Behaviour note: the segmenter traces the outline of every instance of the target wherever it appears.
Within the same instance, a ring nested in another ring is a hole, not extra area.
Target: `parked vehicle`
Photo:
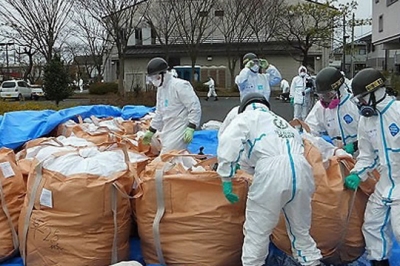
[[[30,97],[31,99],[36,101],[40,99],[41,98],[45,98],[45,94],[42,87],[39,85],[30,85],[32,91],[31,92],[31,97]]]
[[[28,85],[26,81],[22,80],[7,80],[2,83],[0,89],[0,96],[3,100],[8,99],[23,100],[26,98],[30,98],[32,93],[32,91],[29,85]]]

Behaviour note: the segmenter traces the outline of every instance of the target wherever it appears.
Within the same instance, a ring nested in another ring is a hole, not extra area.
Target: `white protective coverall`
[[[217,95],[215,89],[215,84],[214,80],[210,77],[210,80],[204,83],[204,85],[208,85],[209,86],[209,90],[207,96],[207,98],[212,97],[217,97]]]
[[[302,265],[318,265],[321,254],[309,233],[311,221],[311,200],[314,189],[314,181],[311,167],[303,156],[304,148],[299,133],[283,119],[271,112],[264,105],[256,103],[248,106],[244,112],[236,117],[220,135],[217,153],[219,165],[217,171],[223,179],[232,177],[235,172],[235,168],[241,157],[245,157],[247,161],[254,170],[254,177],[248,193],[246,212],[246,220],[244,226],[245,237],[243,247],[242,262],[243,266],[259,266],[263,265],[268,254],[269,240],[270,235],[278,222],[281,211],[285,214],[286,224],[292,247],[293,255]]]
[[[290,97],[293,98],[294,114],[294,119],[298,119],[304,121],[306,117],[310,107],[311,103],[311,92],[312,88],[306,88],[307,78],[311,77],[307,74],[301,77],[300,73],[304,70],[306,74],[307,72],[306,67],[302,66],[298,69],[299,75],[294,77],[292,80],[290,88]]]
[[[184,132],[189,123],[193,124],[198,128],[201,117],[201,106],[198,98],[191,85],[188,81],[173,77],[171,73],[168,72],[164,74],[164,80],[162,86],[157,89],[157,99],[155,115],[151,122],[150,126],[160,132],[160,137],[162,145],[161,154],[173,150],[177,150],[186,149],[188,144],[183,141]]]
[[[357,137],[358,123],[360,118],[359,111],[356,105],[350,101],[352,95],[348,91],[345,83],[339,89],[341,97],[339,105],[335,108],[331,109],[323,107],[320,101],[316,103],[304,121],[310,128],[312,134],[316,136],[328,135],[334,142],[335,146],[340,147],[357,141]]]
[[[366,248],[369,260],[379,260],[388,259],[392,244],[392,231],[398,242],[400,242],[400,225],[399,221],[400,217],[400,102],[391,97],[387,96],[384,100],[377,104],[378,115],[369,118],[361,116],[359,123],[358,137],[359,145],[359,155],[355,166],[351,172],[357,174],[364,182],[368,177],[367,173],[375,169],[379,165],[380,179],[376,185],[374,193],[369,198],[364,217],[363,232],[366,243]],[[385,92],[384,88],[380,88],[375,93],[377,100],[381,99]]]
[[[254,92],[260,93],[269,101],[270,96],[271,92],[271,86],[277,85],[281,80],[281,75],[277,68],[270,64],[268,68],[266,69],[266,73],[262,74],[253,72],[248,68],[246,67],[242,69],[238,76],[236,76],[235,81],[239,89],[240,93],[240,100],[242,100],[245,95],[249,93]]]
[[[288,81],[284,79],[282,79],[280,86],[280,87],[282,91],[282,93],[288,93],[290,91],[290,87]]]

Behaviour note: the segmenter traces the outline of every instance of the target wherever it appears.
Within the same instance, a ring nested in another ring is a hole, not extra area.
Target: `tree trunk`
[[[26,70],[25,71],[24,76],[24,80],[28,80],[28,78],[30,78],[33,67],[33,54],[29,53],[28,55],[27,53],[29,60],[29,64]],[[33,80],[30,79],[30,82],[33,83]]]
[[[194,77],[195,71],[195,66],[197,57],[195,56],[191,56],[191,82],[195,81]]]
[[[121,96],[123,96],[125,95],[124,80],[124,63],[125,59],[123,55],[121,53],[119,56],[119,60],[118,77],[118,91]]]
[[[303,50],[303,56],[302,65],[306,67],[307,69],[308,67],[308,48],[307,50]]]
[[[228,61],[229,61],[228,68],[230,72],[230,86],[232,91],[235,86],[235,71],[237,59],[233,59],[229,58]]]

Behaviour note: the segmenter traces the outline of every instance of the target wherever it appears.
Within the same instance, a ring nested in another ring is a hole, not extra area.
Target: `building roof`
[[[299,52],[293,48],[289,48],[285,46],[280,42],[272,42],[258,43],[254,42],[252,43],[234,43],[229,45],[225,43],[210,43],[200,44],[199,51],[199,55],[211,56],[216,55],[226,54],[228,49],[232,49],[233,53],[243,54],[251,51],[263,55],[275,55],[291,53],[298,54]],[[126,56],[129,57],[143,58],[151,56],[163,56],[166,52],[165,48],[161,45],[136,45],[134,46],[129,46],[126,51]],[[187,54],[184,44],[178,44],[176,45],[169,45],[168,52],[170,56],[179,56]]]
[[[96,60],[98,64],[99,62],[101,65],[102,61],[102,56],[96,56],[96,59],[94,60],[95,59],[91,56],[86,56],[87,55],[83,56],[75,56],[74,59],[74,63],[80,65],[96,65],[96,64],[95,60]]]

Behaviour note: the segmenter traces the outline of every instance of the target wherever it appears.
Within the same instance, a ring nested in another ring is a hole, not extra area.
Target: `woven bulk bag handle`
[[[9,224],[12,235],[12,238],[14,250],[13,250],[12,254],[18,252],[19,244],[18,236],[14,227],[11,216],[8,209],[5,199],[5,194],[4,196],[3,188],[1,182],[0,183],[0,196],[1,206],[4,213],[7,219],[8,224]],[[0,257],[0,262],[1,264],[2,260]],[[8,259],[8,256],[5,258]]]

